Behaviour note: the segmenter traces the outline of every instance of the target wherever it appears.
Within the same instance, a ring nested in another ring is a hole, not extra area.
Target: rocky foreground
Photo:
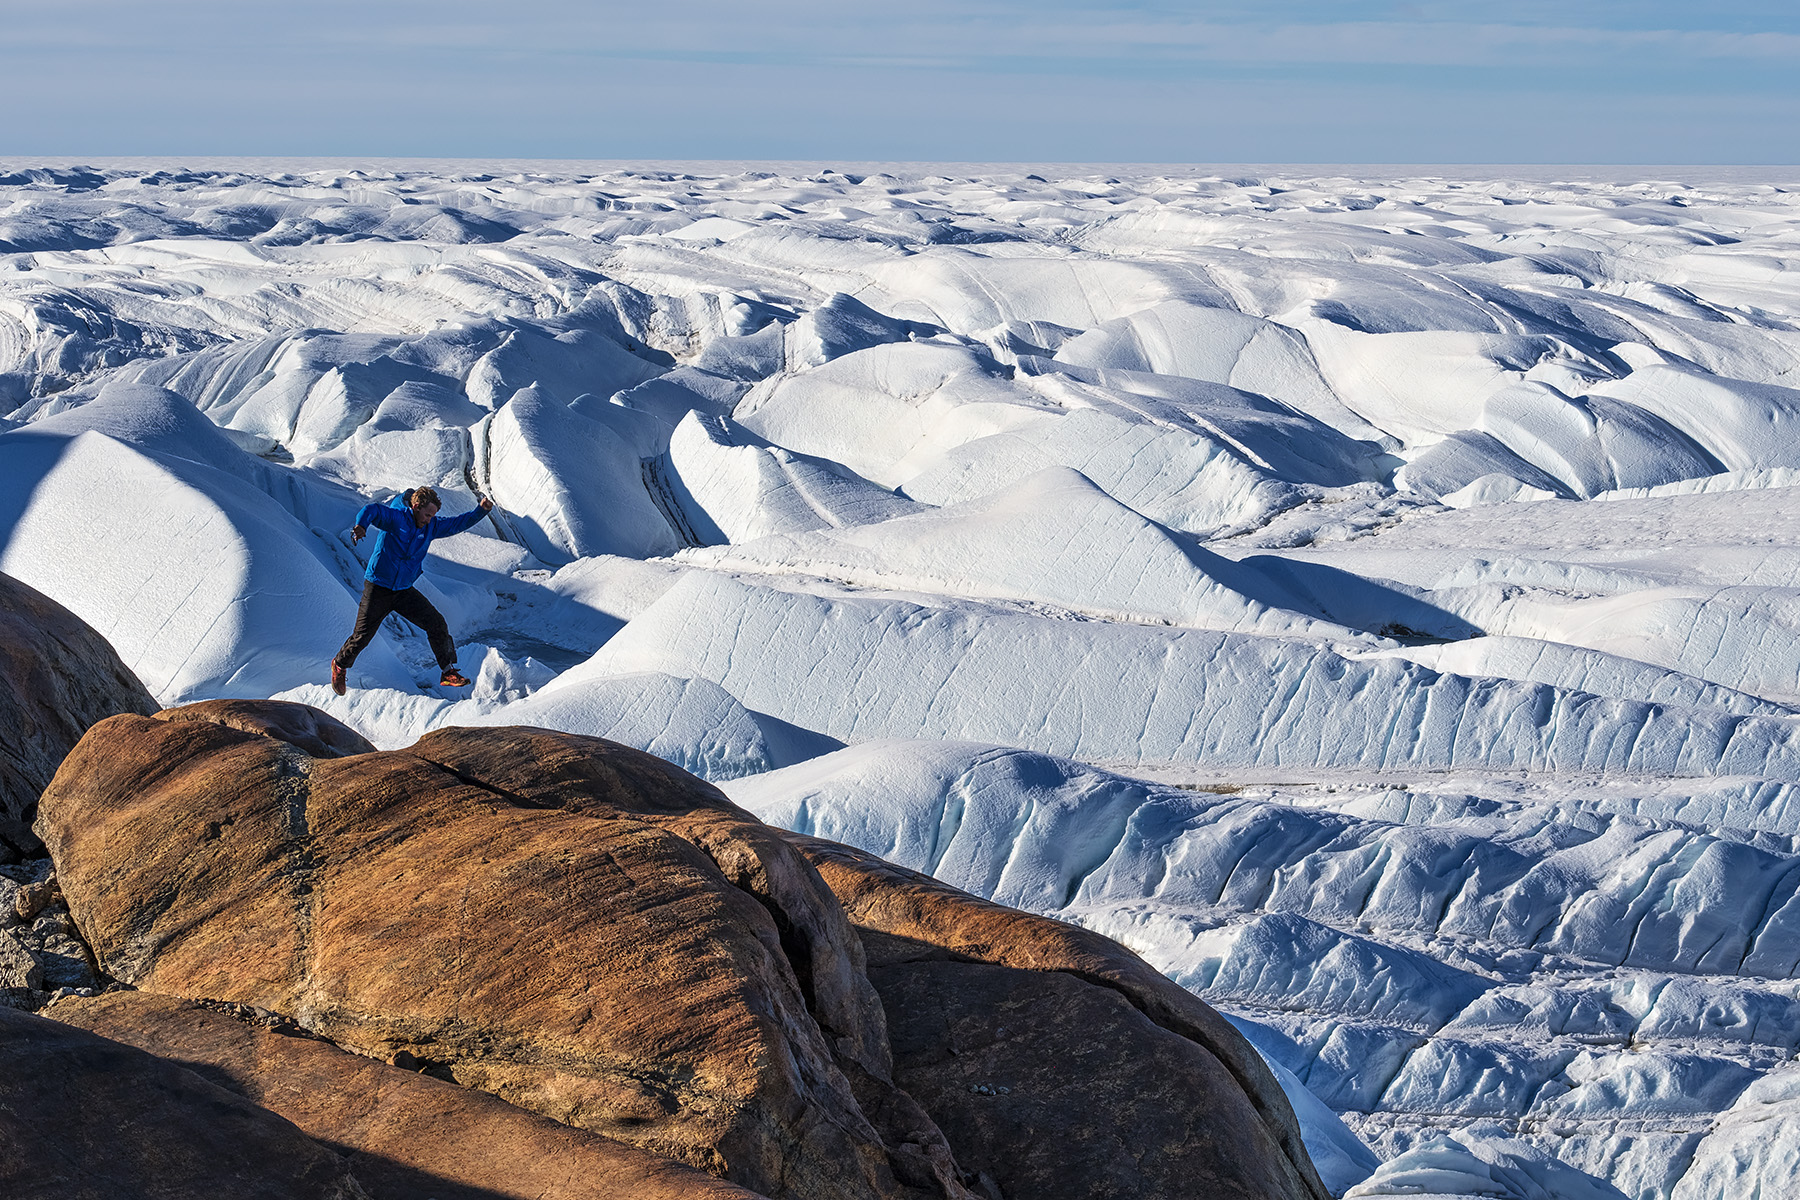
[[[980,900],[859,851],[767,827],[704,782],[652,756],[598,739],[525,728],[437,730],[406,750],[379,752],[327,715],[292,703],[220,700],[153,714],[121,687],[42,792],[20,874],[80,957],[86,982],[21,981],[0,1018],[0,1193],[9,1196],[457,1197],[702,1196],[815,1199],[1163,1196],[1323,1199],[1288,1103],[1254,1050],[1210,1008],[1104,937]],[[54,756],[54,722],[36,712],[37,751]],[[15,709],[67,692],[10,690]],[[27,659],[12,622],[5,654]]]

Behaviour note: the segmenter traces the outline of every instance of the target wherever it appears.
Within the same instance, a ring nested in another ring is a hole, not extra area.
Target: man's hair
[[[435,490],[429,486],[421,486],[412,490],[408,495],[409,506],[416,510],[427,505],[437,505],[441,506],[441,502]]]

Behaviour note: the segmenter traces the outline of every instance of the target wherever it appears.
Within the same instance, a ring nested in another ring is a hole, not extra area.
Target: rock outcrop
[[[627,1196],[635,1200],[756,1200],[756,1194],[658,1156],[530,1114],[484,1093],[338,1049],[266,1014],[223,1005],[203,1005],[142,992],[121,991],[92,999],[63,999],[45,1015],[177,1063],[218,1087],[293,1123],[306,1136],[344,1156],[347,1169],[371,1200],[578,1200]]]
[[[101,635],[62,605],[9,576],[0,573],[0,863],[14,862],[43,853],[30,828],[40,794],[50,781],[63,758],[95,721],[119,713],[155,714],[159,706]]]
[[[69,756],[41,802],[38,830],[51,850],[71,913],[109,976],[159,996],[256,1006],[360,1055],[404,1063],[563,1124],[695,1167],[775,1200],[1202,1195],[1277,1200],[1323,1198],[1279,1089],[1250,1048],[1218,1015],[1107,940],[982,902],[845,848],[792,837],[762,824],[708,785],[658,759],[602,740],[530,729],[440,729],[405,751],[364,752],[298,705],[239,702],[102,721]]]
[[[158,1056],[57,1022],[0,1006],[0,1194],[11,1200],[111,1200],[123,1196],[170,1200],[209,1196],[249,1200],[358,1200],[350,1165],[278,1116]]]
[[[375,752],[376,747],[354,729],[326,713],[304,705],[250,700],[222,699],[199,702],[165,710],[159,714],[164,720],[208,722],[249,733],[262,734],[295,747],[312,758],[337,758]]]

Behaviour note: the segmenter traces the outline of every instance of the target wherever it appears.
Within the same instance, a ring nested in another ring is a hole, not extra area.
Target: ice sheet
[[[101,628],[163,701],[276,693],[324,706],[390,747],[443,723],[530,722],[625,740],[721,781],[771,819],[858,843],[977,891],[1115,934],[1228,1013],[1279,1070],[1327,1178],[1363,1193],[1745,1200],[1782,1193],[1797,1170],[1792,1061],[1800,1021],[1800,717],[1800,200],[1773,173],[1692,171],[1140,167],[219,163],[20,167],[0,181],[0,563]],[[427,482],[459,513],[490,492],[496,512],[431,553],[420,588],[447,617],[474,688],[446,692],[421,635],[391,620],[334,697],[325,664],[349,628],[366,548],[346,537],[355,508]]]

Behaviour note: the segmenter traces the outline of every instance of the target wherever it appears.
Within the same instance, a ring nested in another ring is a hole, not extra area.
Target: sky
[[[1520,0],[1514,3],[1267,0],[1261,3],[1081,3],[1074,0],[878,3],[861,0],[588,0],[0,0],[0,159],[202,155],[986,162],[1800,164],[1800,4],[1792,0]]]

